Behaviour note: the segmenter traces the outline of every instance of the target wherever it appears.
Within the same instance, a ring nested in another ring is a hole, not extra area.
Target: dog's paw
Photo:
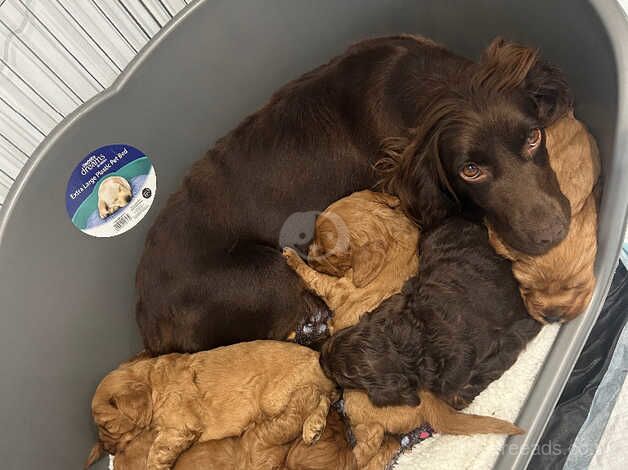
[[[302,436],[303,440],[307,445],[311,445],[315,443],[319,440],[325,429],[326,423],[326,417],[318,415],[310,415],[305,421],[303,427]]]
[[[286,259],[287,263],[290,267],[294,269],[303,263],[303,261],[295,250],[289,247],[284,247],[282,254],[285,259]]]

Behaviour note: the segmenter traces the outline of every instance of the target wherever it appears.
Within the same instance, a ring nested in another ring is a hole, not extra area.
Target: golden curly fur
[[[354,193],[333,203],[317,218],[314,238],[309,250],[308,260],[312,267],[308,266],[293,250],[286,249],[284,253],[288,263],[304,281],[307,286],[324,300],[333,312],[330,328],[332,332],[354,325],[363,314],[375,308],[385,299],[401,291],[404,282],[418,272],[418,258],[417,253],[419,230],[403,213],[398,199],[390,195],[366,190]]]
[[[379,451],[365,466],[359,467],[355,456],[345,436],[346,431],[345,426],[336,411],[329,413],[325,431],[317,443],[312,446],[308,446],[300,439],[294,443],[287,455],[285,467],[288,470],[382,470],[388,465],[399,448],[399,440],[392,436],[387,436]]]
[[[308,444],[315,442],[323,432],[330,403],[336,394],[335,385],[322,373],[316,352],[295,344],[273,341],[253,341],[193,354],[171,354],[153,358],[141,358],[122,365],[104,378],[99,385],[92,401],[92,414],[98,429],[99,441],[93,448],[86,465],[90,465],[102,454],[102,450],[115,454],[125,450],[128,444],[143,432],[153,430],[156,434],[147,456],[146,468],[150,470],[163,470],[172,468],[179,455],[194,444],[238,436],[255,424],[256,430],[250,459],[265,458],[264,446],[279,446],[292,443],[299,435]]]
[[[357,462],[345,435],[345,425],[336,411],[330,411],[325,429],[319,440],[314,445],[307,445],[300,436],[292,444],[268,445],[260,432],[260,427],[254,425],[245,431],[240,438],[232,437],[195,444],[178,458],[172,470],[267,470],[271,469],[292,470],[358,470]],[[141,433],[121,451],[116,454],[114,462],[114,470],[146,470],[149,450],[156,437],[156,430],[148,430]],[[377,456],[370,461],[368,465],[359,470],[382,470],[390,461],[399,446],[398,439],[388,435]]]
[[[595,141],[584,125],[570,113],[546,130],[546,145],[551,165],[556,174],[561,190],[569,200],[571,208],[571,224],[566,238],[546,254],[533,256],[522,253],[506,245],[489,226],[490,242],[498,253],[513,262],[513,273],[520,285],[521,293],[530,314],[541,323],[571,320],[585,310],[592,296],[595,285],[594,265],[597,249],[597,201],[596,186],[600,173],[599,152]]]
[[[260,470],[284,468],[283,464],[290,447],[290,443],[276,445],[266,439],[264,425],[260,426],[253,425],[243,433],[241,437],[232,437],[195,444],[181,454],[176,461],[173,470],[197,470],[201,469],[222,470],[239,470],[243,469]],[[151,429],[141,433],[122,450],[115,455],[114,464],[114,470],[144,470],[148,468],[147,463],[149,452],[155,440],[157,432]],[[297,442],[303,442],[300,437]]]

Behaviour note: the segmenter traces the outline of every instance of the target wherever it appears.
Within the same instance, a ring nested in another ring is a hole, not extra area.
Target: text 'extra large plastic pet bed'
[[[134,274],[147,229],[192,162],[248,114],[263,104],[277,87],[343,51],[351,42],[378,35],[412,32],[428,36],[469,57],[475,57],[497,35],[540,47],[544,56],[565,70],[576,98],[576,113],[597,138],[603,160],[604,192],[600,209],[598,284],[589,310],[574,322],[562,328],[517,423],[528,432],[509,441],[522,450],[503,454],[497,464],[500,469],[524,468],[603,302],[621,245],[628,207],[628,29],[620,6],[609,0],[504,1],[500,0],[453,1],[415,0],[275,1],[209,0],[193,2],[147,45],[111,89],[96,97],[63,121],[40,146],[16,182],[0,215],[0,378],[0,412],[3,434],[0,444],[3,469],[72,469],[81,467],[95,438],[88,406],[100,377],[141,348],[134,316]],[[114,179],[102,190],[104,203],[126,194],[131,202],[118,214],[120,235],[108,238],[87,235],[80,230],[104,230],[104,218],[95,210],[99,201],[81,200],[81,169],[100,164],[110,165],[109,171],[129,184]],[[153,191],[132,194],[139,180],[153,182]],[[75,170],[77,186],[68,204],[68,181]],[[90,153],[105,146],[107,162]]]

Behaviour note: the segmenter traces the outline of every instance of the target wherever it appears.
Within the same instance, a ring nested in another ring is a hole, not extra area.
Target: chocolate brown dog
[[[303,320],[326,309],[324,303],[307,291],[281,257],[280,233],[312,234],[313,218],[291,216],[304,211],[320,211],[334,201],[357,190],[372,188],[378,181],[399,198],[405,211],[427,229],[463,208],[487,217],[507,244],[531,254],[544,253],[566,236],[569,208],[548,162],[544,142],[538,138],[540,129],[554,122],[572,103],[562,72],[540,60],[536,50],[500,40],[493,41],[478,62],[467,60],[426,39],[411,35],[364,40],[334,59],[281,88],[270,101],[223,138],[191,168],[180,189],[170,197],[149,232],[137,273],[137,319],[146,349],[153,354],[197,351],[254,339],[284,339]],[[383,142],[395,137],[404,138],[408,144],[378,172],[374,170]]]

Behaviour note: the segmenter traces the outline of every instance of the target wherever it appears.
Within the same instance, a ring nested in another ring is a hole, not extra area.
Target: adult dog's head
[[[509,245],[529,254],[540,254],[548,251],[566,236],[569,226],[569,203],[560,190],[554,173],[548,162],[544,129],[571,108],[572,100],[564,77],[558,69],[538,60],[536,50],[496,39],[487,49],[479,63],[471,65],[454,81],[435,84],[434,98],[419,118],[419,124],[410,140],[400,149],[399,141],[383,144],[388,157],[381,161],[384,188],[400,197],[404,208],[422,227],[428,227],[461,208],[480,211]]]
[[[107,375],[98,386],[92,401],[92,415],[98,429],[99,445],[106,451],[113,454],[124,449],[132,440],[149,426],[152,418],[152,404],[151,389],[144,378],[138,376],[137,369],[123,365]]]

